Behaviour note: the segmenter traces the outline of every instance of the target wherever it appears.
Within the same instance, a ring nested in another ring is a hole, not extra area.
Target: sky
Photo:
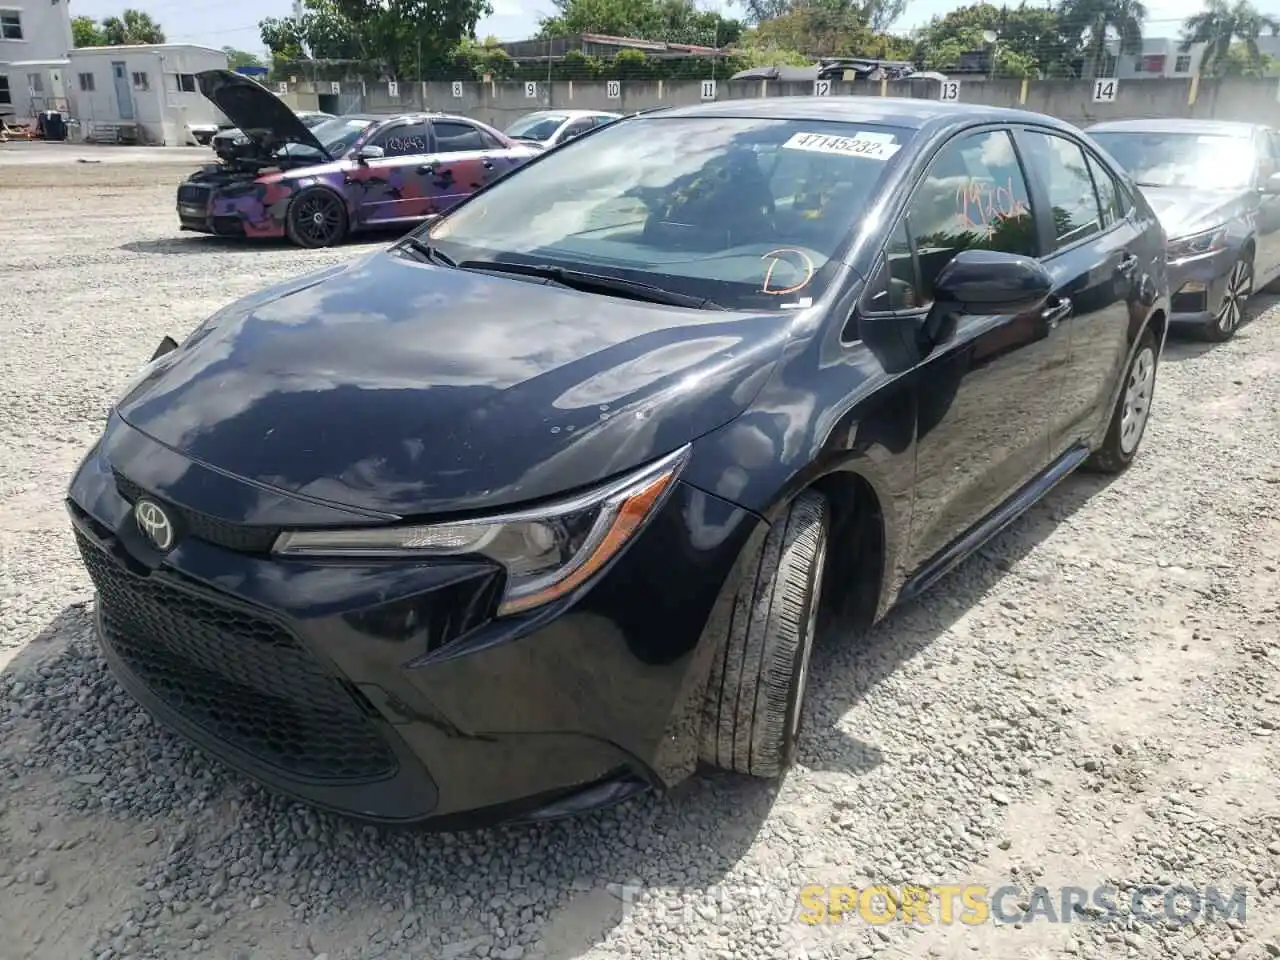
[[[217,47],[230,46],[256,53],[264,51],[256,24],[265,17],[289,15],[291,0],[70,0],[72,14],[89,16],[97,20],[120,13],[126,7],[144,10],[160,23],[170,41],[192,42]],[[524,39],[536,33],[538,20],[552,10],[551,0],[491,0],[495,13],[478,24],[478,37],[492,35],[504,41]],[[1176,36],[1182,20],[1202,7],[1201,0],[1147,0],[1149,15],[1146,33],[1149,37]],[[957,0],[913,0],[908,7],[909,13],[894,26],[895,31],[908,30],[961,5]],[[702,0],[701,5],[709,9],[719,9],[727,16],[735,16],[733,3]],[[1261,3],[1263,9],[1270,9],[1271,3]]]

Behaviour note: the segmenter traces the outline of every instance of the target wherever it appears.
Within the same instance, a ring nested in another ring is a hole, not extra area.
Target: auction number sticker
[[[893,144],[889,135],[866,132],[859,132],[852,137],[842,137],[816,133],[807,133],[801,132],[794,135],[781,146],[785,149],[790,149],[868,158],[868,159],[887,160],[900,150],[900,145]]]

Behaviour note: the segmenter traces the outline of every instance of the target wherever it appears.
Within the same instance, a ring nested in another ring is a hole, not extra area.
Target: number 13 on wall
[[[958,101],[960,97],[960,85],[959,81],[953,80],[945,80],[940,83],[939,99],[943,101]]]
[[[1092,98],[1094,102],[1115,102],[1117,93],[1117,80],[1113,78],[1099,78],[1094,81]]]

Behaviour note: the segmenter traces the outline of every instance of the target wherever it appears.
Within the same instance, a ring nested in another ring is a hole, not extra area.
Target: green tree
[[[331,0],[336,12],[349,23],[365,49],[366,58],[378,62],[391,76],[405,76],[415,72],[418,65],[433,65],[449,62],[461,41],[474,38],[477,22],[492,12],[490,0]]]
[[[105,18],[102,22],[102,30],[106,45],[121,45],[161,44],[165,42],[165,35],[159,24],[154,21],[149,14],[133,9],[126,9],[121,16]]]
[[[722,17],[717,12],[700,9],[694,0],[556,0],[557,13],[540,21],[539,36],[551,38],[593,33],[679,43],[727,46],[738,42],[745,28],[740,21]]]
[[[1146,6],[1139,0],[1064,0],[1058,12],[1063,33],[1073,41],[1082,44],[1094,76],[1099,76],[1107,59],[1107,40],[1113,35],[1119,40],[1119,52],[1123,55],[1136,55],[1142,52],[1143,28],[1147,15]]]
[[[746,44],[750,48],[768,50],[796,50],[813,57],[855,56],[895,60],[912,58],[913,49],[910,41],[873,30],[865,21],[857,8],[815,4],[811,6],[798,7],[790,12],[763,22],[753,29]]]
[[[915,58],[936,71],[954,69],[962,53],[985,48],[982,32],[990,30],[997,34],[996,71],[1003,75],[1025,76],[1050,75],[1062,72],[1079,45],[1063,33],[1058,14],[1052,9],[1024,4],[1012,8],[983,2],[957,8],[944,16],[936,16],[925,26],[917,30]]]
[[[222,49],[227,56],[229,69],[235,70],[242,67],[261,66],[263,65],[259,57],[251,53],[225,45]]]
[[[1238,0],[1233,5],[1224,0],[1207,0],[1206,9],[1187,18],[1184,23],[1181,49],[1186,53],[1194,43],[1206,43],[1199,70],[1204,75],[1223,75],[1236,71],[1260,76],[1265,70],[1265,60],[1258,47],[1257,40],[1264,30],[1275,36],[1280,30],[1280,21],[1271,16],[1260,13],[1249,0]],[[1233,41],[1239,41],[1240,50],[1233,56]]]
[[[71,22],[74,47],[78,48],[102,46],[106,44],[106,38],[104,32],[92,18],[87,16],[75,16]]]

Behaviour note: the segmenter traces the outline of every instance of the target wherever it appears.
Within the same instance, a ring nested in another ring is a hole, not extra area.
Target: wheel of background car
[[[1118,474],[1126,469],[1137,454],[1148,422],[1153,399],[1158,365],[1157,351],[1158,345],[1155,334],[1149,325],[1143,332],[1125,375],[1125,379],[1102,446],[1086,462],[1085,467],[1098,473]]]
[[[707,687],[701,733],[702,760],[726,770],[767,778],[781,776],[792,764],[798,736],[825,563],[830,511],[827,498],[815,492],[805,492],[791,503],[784,518],[772,528],[755,563],[744,573],[734,601],[727,634],[713,664]]]
[[[1212,320],[1201,329],[1203,337],[1212,342],[1224,342],[1232,338],[1245,318],[1249,298],[1252,292],[1254,273],[1253,257],[1245,252],[1236,262],[1228,275],[1222,300]]]
[[[348,219],[344,201],[336,194],[322,187],[313,187],[299,193],[290,203],[287,215],[287,232],[290,240],[298,246],[305,248],[317,248],[331,246],[341,241],[347,233]]]

